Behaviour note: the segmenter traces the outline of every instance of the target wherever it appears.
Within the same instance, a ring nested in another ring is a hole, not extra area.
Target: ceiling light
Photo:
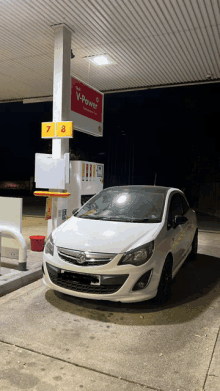
[[[98,66],[104,66],[113,64],[117,64],[116,63],[109,55],[105,54],[104,55],[92,56],[87,56],[83,58],[93,63],[93,65]]]
[[[108,59],[104,56],[101,55],[101,56],[94,57],[93,60],[90,61],[92,61],[97,65],[105,65],[109,64],[109,63]]]

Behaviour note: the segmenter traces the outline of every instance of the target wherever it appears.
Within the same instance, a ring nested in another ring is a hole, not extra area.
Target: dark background
[[[70,140],[71,159],[88,160],[105,164],[105,170],[104,187],[127,184],[154,184],[156,172],[156,185],[171,186],[186,189],[186,194],[190,199],[192,186],[205,181],[220,181],[219,169],[220,165],[219,146],[220,84],[208,84],[203,85],[156,89],[141,91],[109,94],[105,94],[104,109],[104,136],[99,138],[75,131],[74,139]],[[29,180],[34,174],[34,165],[35,153],[49,153],[51,149],[51,140],[41,140],[41,122],[52,120],[52,102],[29,104],[17,103],[0,104],[1,127],[0,162],[1,166],[0,181],[9,180]]]

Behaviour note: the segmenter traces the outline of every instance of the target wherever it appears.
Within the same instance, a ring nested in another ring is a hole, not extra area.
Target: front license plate
[[[101,283],[101,276],[93,275],[85,275],[69,271],[63,270],[62,268],[61,273],[64,279],[65,278],[70,279],[79,283],[87,285],[100,285]]]

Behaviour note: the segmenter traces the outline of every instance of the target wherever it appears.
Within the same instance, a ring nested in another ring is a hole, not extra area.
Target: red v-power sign
[[[74,123],[74,129],[78,130],[98,136],[103,136],[103,103],[104,97],[102,93],[89,86],[75,78],[71,77],[71,119]]]

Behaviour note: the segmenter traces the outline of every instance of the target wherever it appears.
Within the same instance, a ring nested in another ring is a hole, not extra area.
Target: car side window
[[[183,215],[183,209],[180,195],[178,194],[174,194],[172,197],[170,204],[168,216],[168,228],[172,226],[173,224],[174,219],[176,215]]]
[[[183,214],[184,214],[189,210],[189,206],[185,198],[181,195],[180,195],[182,203],[183,209]]]

